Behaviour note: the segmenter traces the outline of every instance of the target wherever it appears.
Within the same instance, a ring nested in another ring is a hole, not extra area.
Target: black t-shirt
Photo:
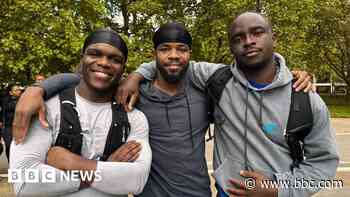
[[[13,96],[9,95],[7,96],[5,96],[2,100],[2,106],[1,104],[2,111],[1,109],[2,119],[3,125],[6,127],[11,127],[13,119],[14,119],[14,115],[16,106],[18,99],[18,97]]]

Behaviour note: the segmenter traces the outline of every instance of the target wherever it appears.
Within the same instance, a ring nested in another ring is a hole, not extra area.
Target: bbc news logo
[[[25,182],[28,183],[53,183],[65,181],[91,181],[98,182],[102,180],[101,172],[97,170],[95,171],[84,171],[78,170],[62,171],[58,171],[54,169],[43,169],[39,171],[38,169],[9,169],[8,172],[8,182],[11,183]]]

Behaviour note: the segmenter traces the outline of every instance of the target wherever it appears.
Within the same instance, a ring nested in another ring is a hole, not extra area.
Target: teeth
[[[109,76],[105,73],[99,72],[95,72],[96,75],[100,77],[107,77]]]
[[[252,51],[247,53],[246,52],[246,56],[250,56],[258,54],[257,53],[257,51]]]

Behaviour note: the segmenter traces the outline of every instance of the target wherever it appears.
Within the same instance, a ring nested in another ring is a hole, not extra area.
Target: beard
[[[186,72],[188,68],[188,63],[182,67],[182,68],[179,72],[175,73],[170,73],[166,70],[164,65],[161,65],[157,60],[156,66],[157,64],[157,68],[160,74],[165,81],[172,84],[177,83],[183,79]]]

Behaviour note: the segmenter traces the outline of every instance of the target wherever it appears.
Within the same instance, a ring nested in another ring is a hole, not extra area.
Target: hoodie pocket
[[[228,157],[223,160],[223,161],[219,167],[214,171],[213,175],[218,185],[224,190],[226,194],[227,189],[234,187],[230,184],[229,180],[231,179],[235,179],[244,182],[246,178],[240,175],[240,171],[245,169],[245,165],[244,162],[239,160]],[[273,173],[265,170],[261,170],[256,168],[253,168],[252,165],[248,164],[248,171],[260,172],[270,179],[273,179]]]
[[[219,167],[214,171],[213,175],[218,185],[226,192],[227,190],[228,189],[232,187],[230,183],[229,184],[229,179],[236,179],[242,181],[244,181],[244,177],[240,176],[240,171],[245,169],[244,162],[232,158],[226,157],[228,158],[225,158]],[[249,170],[249,165],[248,168]]]

